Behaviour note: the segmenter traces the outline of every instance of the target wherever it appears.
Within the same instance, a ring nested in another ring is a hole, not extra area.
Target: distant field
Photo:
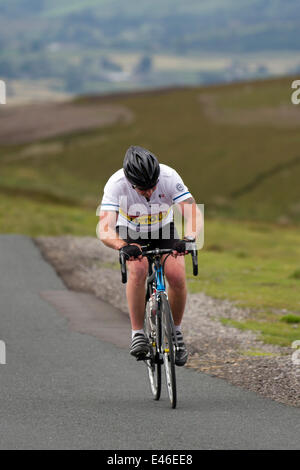
[[[199,277],[194,280],[187,260],[190,291],[202,290],[215,297],[236,300],[240,305],[250,307],[253,312],[247,321],[234,326],[261,331],[265,341],[288,345],[294,339],[299,339],[300,237],[299,233],[300,211],[300,138],[298,118],[300,109],[290,103],[292,77],[274,80],[200,88],[155,91],[103,97],[85,97],[75,100],[76,115],[90,108],[93,114],[99,105],[99,114],[110,105],[128,110],[132,119],[104,125],[83,130],[86,120],[66,135],[36,140],[23,144],[1,144],[0,152],[0,232],[5,233],[24,233],[32,236],[69,234],[95,236],[97,206],[101,201],[103,186],[111,174],[121,167],[125,150],[132,144],[140,144],[154,151],[163,163],[169,164],[178,170],[198,202],[205,204],[206,223],[204,249],[200,252]],[[35,127],[43,131],[43,119]],[[16,141],[20,136],[20,129],[15,127]],[[29,110],[25,121],[31,119]]]
[[[291,70],[295,65],[295,52],[287,51],[281,53],[269,51],[262,51],[254,54],[246,52],[242,54],[237,53],[225,54],[219,54],[215,52],[207,53],[207,52],[184,54],[186,55],[176,54],[151,53],[154,69],[160,71],[165,70],[178,72],[184,70],[195,70],[201,72],[218,71],[224,74],[224,69],[229,66],[234,62],[248,66],[250,71],[254,71],[259,66],[263,64],[267,67],[270,73],[276,75],[285,75],[287,70]],[[141,57],[141,53],[127,53],[122,51],[118,52],[110,50],[106,50],[106,55],[114,62],[121,65],[125,71],[131,71]]]
[[[163,0],[142,1],[130,0],[55,0],[0,0],[0,54],[0,76],[3,80],[18,82],[13,100],[20,99],[20,89],[25,80],[32,81],[37,87],[40,96],[44,93],[58,98],[65,94],[103,93],[116,91],[168,86],[195,86],[199,84],[232,82],[240,80],[296,74],[300,69],[298,32],[300,25],[299,3],[295,0],[267,2],[263,0],[235,0],[202,2],[198,0]],[[43,89],[47,80],[50,90]]]
[[[278,54],[268,51],[255,54],[251,53],[234,53],[222,54],[214,52],[209,53],[205,52],[184,54],[175,54],[164,52],[154,52],[147,54],[135,51],[126,51],[119,49],[104,48],[99,51],[87,47],[77,48],[73,45],[63,46],[58,43],[52,43],[43,54],[43,59],[48,65],[48,70],[43,72],[38,63],[42,54],[38,51],[32,51],[28,58],[40,72],[30,79],[16,73],[15,77],[7,79],[8,87],[8,103],[13,104],[51,100],[62,100],[80,94],[92,93],[97,94],[153,88],[175,85],[186,86],[195,86],[206,83],[230,82],[248,77],[273,76],[284,76],[297,67],[294,52],[288,51]],[[24,58],[22,54],[19,58],[14,51],[0,50],[0,75],[5,73],[1,67],[1,59],[4,63],[11,61],[17,66]],[[144,74],[137,74],[136,70],[145,57],[149,62],[149,70]],[[105,69],[102,62],[107,64]]]
[[[7,102],[11,105],[19,105],[21,104],[51,101],[65,101],[69,99],[71,95],[59,90],[63,88],[61,84],[58,80],[21,80],[9,80],[9,87],[7,95]]]

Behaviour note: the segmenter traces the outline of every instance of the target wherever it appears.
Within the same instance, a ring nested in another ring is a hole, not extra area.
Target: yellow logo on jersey
[[[126,213],[120,208],[119,209],[119,213],[129,221],[132,222],[137,225],[149,225],[156,224],[160,222],[167,217],[170,212],[171,208],[171,207],[167,210],[169,211],[161,212],[160,212],[156,214],[147,214],[139,216],[133,216],[129,215]]]

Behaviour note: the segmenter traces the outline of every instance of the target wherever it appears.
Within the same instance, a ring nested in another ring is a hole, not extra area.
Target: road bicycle
[[[166,290],[164,271],[164,266],[167,259],[172,253],[173,249],[162,249],[156,248],[148,251],[147,246],[141,246],[143,256],[147,257],[148,261],[148,272],[145,302],[144,330],[149,342],[150,352],[148,356],[142,358],[146,365],[152,394],[155,400],[159,400],[161,395],[161,378],[162,364],[164,366],[168,394],[172,409],[176,407],[177,401],[175,362],[175,356],[178,349],[177,337],[172,314],[167,295]],[[192,254],[193,273],[196,277],[198,273],[198,264],[196,243],[187,242],[187,251]],[[126,259],[124,254],[120,254],[120,259],[122,279],[123,284],[127,282],[127,278]],[[163,261],[162,260],[162,255],[167,255]]]

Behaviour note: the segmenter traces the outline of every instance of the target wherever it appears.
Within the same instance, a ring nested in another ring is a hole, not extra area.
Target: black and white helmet
[[[132,185],[142,189],[149,189],[153,187],[157,184],[160,172],[160,168],[159,163],[156,157],[153,153],[146,149],[142,147],[138,146],[130,146],[125,155],[123,166],[125,176]]]

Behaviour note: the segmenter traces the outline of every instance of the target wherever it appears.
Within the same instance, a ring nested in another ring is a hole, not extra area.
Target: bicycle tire
[[[159,348],[161,340],[161,324],[160,317],[155,316],[156,320],[155,329],[154,331],[153,325],[150,318],[151,313],[150,310],[150,302],[148,301],[146,305],[145,317],[144,322],[144,329],[146,337],[148,338],[150,349],[149,359],[145,360],[146,365],[150,384],[150,388],[154,399],[159,401],[161,394],[161,365],[159,355]]]
[[[161,305],[162,327],[162,349],[168,394],[171,405],[173,409],[176,408],[177,402],[177,389],[176,384],[175,361],[175,345],[173,339],[172,322],[173,324],[171,310],[166,296],[161,294]]]

